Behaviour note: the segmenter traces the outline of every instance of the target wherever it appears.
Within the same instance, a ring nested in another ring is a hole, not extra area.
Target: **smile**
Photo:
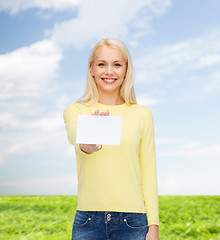
[[[117,79],[113,78],[102,78],[103,81],[108,84],[114,83]]]

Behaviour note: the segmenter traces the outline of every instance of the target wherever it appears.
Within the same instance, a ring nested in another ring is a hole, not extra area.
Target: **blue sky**
[[[32,1],[18,0],[5,1],[0,0],[0,166],[0,195],[17,194],[77,194],[77,181],[76,164],[74,148],[68,142],[63,121],[63,109],[82,95],[86,84],[87,64],[90,51],[95,42],[106,37],[119,38],[126,44],[132,57],[135,71],[134,80],[137,102],[152,110],[155,126],[158,184],[159,195],[220,195],[219,184],[220,150],[219,129],[220,115],[219,111],[220,75],[220,19],[218,11],[220,4],[217,0],[208,1],[202,0],[186,1],[154,0],[150,1],[118,0],[105,1],[97,0],[67,0],[63,1],[53,0],[36,0]]]

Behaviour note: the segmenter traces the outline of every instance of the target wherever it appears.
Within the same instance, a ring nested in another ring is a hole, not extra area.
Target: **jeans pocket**
[[[137,229],[148,228],[148,222],[146,213],[131,213],[127,214],[124,218],[124,221],[127,227],[133,229]]]
[[[90,215],[85,211],[81,211],[77,210],[75,216],[73,224],[74,227],[82,227],[89,223],[89,222],[91,219]]]

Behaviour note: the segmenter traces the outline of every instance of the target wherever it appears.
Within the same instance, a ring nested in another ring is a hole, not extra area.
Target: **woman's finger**
[[[101,144],[96,144],[96,146],[98,149],[99,151],[102,147],[102,145]]]
[[[99,115],[99,109],[96,109],[94,113],[90,114],[93,115]]]
[[[106,110],[104,115],[107,116],[109,116],[109,110]]]

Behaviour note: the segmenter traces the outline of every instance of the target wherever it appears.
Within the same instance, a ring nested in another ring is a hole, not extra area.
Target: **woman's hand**
[[[159,232],[158,234],[159,226],[157,225],[150,225],[149,228],[149,230],[146,236],[146,239],[144,240],[159,240]]]
[[[81,150],[85,152],[86,153],[92,153],[97,151],[101,149],[102,147],[102,145],[100,144],[81,144],[79,145],[81,149]],[[98,115],[105,116],[109,116],[109,110],[104,111],[106,112],[101,112],[99,115],[99,111],[97,108],[96,111],[90,115]]]

